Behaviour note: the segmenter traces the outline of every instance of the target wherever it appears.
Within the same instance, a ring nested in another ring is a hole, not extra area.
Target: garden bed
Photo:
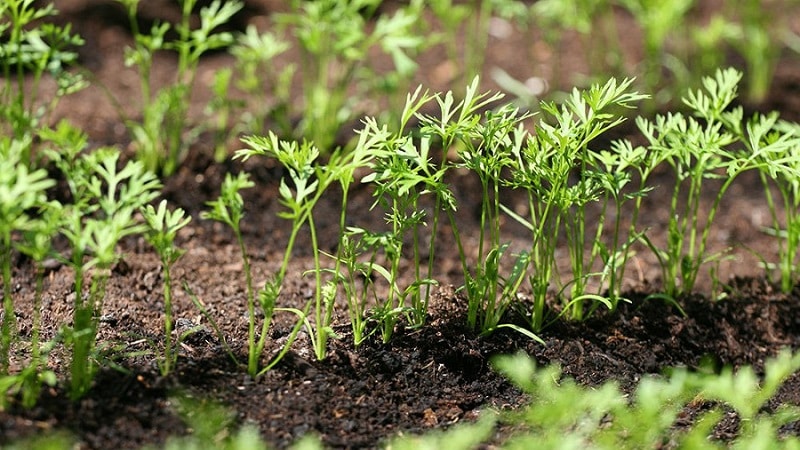
[[[242,191],[245,208],[242,230],[257,286],[280,268],[290,223],[280,217],[280,180],[286,173],[275,162],[261,159],[214,161],[211,137],[206,133],[173,175],[164,178],[160,198],[192,215],[192,222],[178,232],[176,244],[187,251],[173,267],[175,335],[192,330],[178,347],[179,356],[173,373],[161,377],[158,354],[163,350],[164,312],[162,263],[143,236],[125,237],[118,248],[123,257],[112,266],[97,335],[101,367],[89,392],[73,402],[64,383],[45,388],[34,408],[25,409],[16,401],[0,412],[0,446],[48,432],[66,432],[83,448],[135,448],[163,445],[169,437],[191,433],[189,417],[207,409],[222,429],[252,424],[271,447],[284,448],[306,435],[316,435],[328,447],[369,448],[395,436],[449,428],[452,424],[475,421],[484,410],[512,411],[526,404],[528,397],[492,367],[493,357],[523,351],[542,365],[560,364],[564,374],[589,387],[615,379],[626,393],[633,392],[641,378],[675,367],[713,371],[751,366],[762,372],[765,361],[783,349],[800,347],[800,290],[784,293],[765,276],[760,260],[775,261],[777,250],[776,237],[762,231],[771,224],[760,180],[751,172],[739,178],[728,188],[709,239],[708,253],[733,248],[709,276],[704,268],[692,293],[678,295],[676,304],[649,296],[662,289],[661,270],[645,245],[638,246],[624,280],[623,300],[614,312],[601,307],[586,321],[557,320],[537,334],[543,344],[507,327],[483,335],[467,327],[468,299],[458,288],[464,282],[453,236],[445,226],[436,236],[437,275],[426,323],[418,328],[401,319],[387,344],[377,332],[355,347],[344,300],[339,297],[326,358],[318,362],[308,333],[301,330],[284,359],[256,380],[226,354],[228,345],[242,362],[247,360],[248,318],[244,268],[235,235],[220,223],[200,218],[208,202],[217,199],[226,174],[249,172],[256,187]],[[127,149],[132,139],[99,84],[121,99],[134,95],[137,73],[122,65],[123,48],[132,41],[118,8],[102,2],[58,1],[58,22],[71,23],[88,42],[80,51],[81,63],[97,77],[95,86],[62,99],[55,113],[87,132],[92,146],[117,144]],[[41,340],[56,339],[63,325],[73,322],[74,273],[68,264],[51,261],[45,270]],[[458,218],[467,253],[475,253],[482,203],[476,178],[456,171],[446,180],[458,200]],[[286,276],[279,306],[301,308],[315,296],[314,278],[303,273],[314,266],[311,241],[302,234]],[[654,240],[665,238],[674,177],[666,169],[654,172],[639,221]],[[798,120],[797,57],[783,58],[766,102],[747,106],[746,112],[779,110],[783,119]],[[36,269],[30,259],[14,253],[13,290],[21,336],[30,336]],[[356,182],[349,191],[348,225],[377,229],[387,227],[383,214],[372,210],[374,187]],[[336,252],[341,192],[334,189],[320,199],[315,211],[320,250]],[[508,73],[526,73],[525,61],[504,56],[525,51],[527,43],[516,37],[490,41],[487,67],[500,64]],[[276,356],[293,333],[296,316],[279,311],[269,332],[262,364]],[[232,64],[229,54],[213,54],[200,61],[195,110],[205,103],[212,72]],[[464,89],[445,85],[436,54],[424,54],[418,79],[433,89]],[[791,376],[764,410],[800,402],[800,377]],[[740,423],[731,412],[711,431],[713,437],[727,442],[736,437]],[[604,142],[624,138],[640,143],[643,138],[634,124],[627,121],[598,140]],[[57,346],[47,363],[61,381],[69,378],[68,354]],[[526,240],[526,230],[504,217],[508,240]],[[704,188],[702,209],[710,206],[722,181],[712,180]],[[273,2],[251,2],[244,19],[256,20]],[[686,407],[680,420],[687,422],[710,406],[700,401]],[[168,79],[175,61],[159,53],[163,66],[153,80]],[[489,444],[499,444],[514,431],[500,424]],[[511,205],[524,200],[517,192],[502,192],[502,202]],[[413,283],[411,268],[403,265],[401,284]],[[64,179],[52,191],[57,198],[67,197]],[[588,210],[585,223],[597,223],[600,211]],[[554,312],[565,306],[551,296],[547,303]],[[524,325],[510,310],[504,320]],[[206,309],[205,315],[193,301],[191,293]],[[185,410],[187,398],[200,402]],[[783,429],[788,435],[796,432],[792,424]],[[67,241],[55,243],[66,254]]]

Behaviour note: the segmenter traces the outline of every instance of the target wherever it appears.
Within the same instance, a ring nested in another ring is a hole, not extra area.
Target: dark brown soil
[[[246,346],[247,324],[242,263],[230,230],[199,218],[205,202],[215,198],[226,171],[250,170],[259,186],[245,193],[248,214],[243,227],[258,284],[279,265],[286,239],[286,224],[275,216],[279,208],[275,199],[280,171],[262,162],[213,164],[210,147],[201,143],[177,174],[165,180],[164,198],[192,214],[194,221],[179,234],[179,245],[187,250],[172,274],[176,281],[175,316],[179,325],[202,327],[183,344],[176,374],[161,379],[153,355],[145,351],[163,345],[163,306],[159,260],[141,238],[125,241],[123,262],[116,267],[107,292],[99,342],[114,349],[114,368],[103,368],[85,399],[72,404],[62,384],[44,392],[37,406],[29,411],[16,406],[0,413],[0,446],[44,431],[67,430],[84,449],[138,448],[146,444],[158,446],[169,436],[188,432],[172,397],[181,393],[218,402],[234,412],[234,425],[255,424],[270,444],[281,449],[307,433],[319,435],[327,447],[377,447],[383,439],[402,433],[413,433],[474,419],[483,408],[510,409],[526,402],[522,394],[491,369],[491,356],[524,350],[542,364],[559,363],[565,374],[591,386],[613,378],[630,390],[644,374],[659,373],[671,366],[695,367],[708,358],[718,365],[759,367],[782,347],[800,347],[800,291],[784,296],[770,285],[749,249],[774,260],[777,243],[759,230],[768,218],[758,179],[745,177],[732,186],[712,236],[712,251],[734,245],[733,258],[718,267],[727,298],[714,302],[710,277],[702,278],[696,294],[679,299],[686,317],[664,302],[643,300],[659,287],[658,268],[644,250],[635,261],[638,271],[631,271],[629,303],[614,313],[601,312],[584,323],[557,322],[543,332],[544,346],[508,330],[481,337],[464,328],[465,303],[452,286],[458,284],[456,254],[451,263],[443,262],[428,324],[420,329],[399,328],[389,345],[374,336],[358,348],[353,347],[346,313],[340,310],[334,327],[342,339],[331,342],[329,358],[317,363],[303,334],[289,355],[276,368],[254,381],[226,355],[221,342],[180,285],[184,282],[197,294],[241,358]],[[136,95],[136,72],[122,66],[122,48],[130,42],[124,19],[110,2],[64,1],[54,3],[64,12],[59,21],[69,21],[88,43],[81,51],[82,62],[118,99]],[[103,90],[94,87],[63,100],[57,113],[86,130],[95,144],[127,144],[126,132]],[[71,321],[72,272],[62,265],[47,274],[44,301],[44,339],[54,338],[60,326]],[[758,109],[779,109],[787,119],[798,120],[798,60],[787,58],[781,63],[769,102]],[[23,335],[30,332],[33,266],[20,256],[14,272],[14,287]],[[654,236],[663,235],[670,177],[663,174],[647,201],[644,222]],[[313,289],[300,273],[310,266],[307,250],[299,248],[282,302],[288,306],[303,305]],[[513,38],[492,41],[489,61],[521,76],[530,69],[525,61],[511,56],[527,44]],[[474,180],[456,176],[451,181],[459,198],[467,232],[475,228]],[[356,187],[350,220],[361,225],[380,226],[383,218],[366,210],[373,197],[365,188]],[[335,194],[322,202],[319,223],[323,245],[333,245],[336,222],[325,222],[339,206]],[[289,333],[292,316],[280,317],[271,330],[270,356]],[[791,377],[772,405],[800,400],[800,378]],[[204,59],[199,79],[232,61],[221,53]],[[435,89],[444,88],[437,65],[427,63],[420,79]],[[280,2],[253,2],[241,24],[280,6]],[[55,351],[49,363],[63,381],[67,377],[66,361]],[[168,79],[175,62],[162,54],[156,79]],[[735,423],[714,432],[723,437],[735,434]],[[205,96],[202,81],[196,100],[201,105]],[[441,249],[449,248],[444,236]]]

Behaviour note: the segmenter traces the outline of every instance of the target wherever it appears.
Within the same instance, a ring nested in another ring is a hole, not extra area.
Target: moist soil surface
[[[228,229],[198,217],[206,202],[215,198],[226,172],[250,171],[258,187],[244,192],[247,211],[243,230],[257,285],[279,266],[287,234],[287,224],[276,216],[281,207],[276,200],[281,171],[267,161],[213,163],[211,147],[200,141],[178,173],[165,179],[163,197],[195,218],[179,235],[178,245],[187,252],[174,268],[176,329],[198,328],[184,341],[175,373],[161,378],[155,356],[163,346],[163,303],[160,264],[152,249],[140,238],[127,239],[119,248],[123,255],[109,282],[98,339],[112,360],[104,361],[93,388],[79,402],[71,402],[63,383],[44,391],[36,407],[27,411],[15,404],[0,413],[0,445],[48,431],[66,430],[84,449],[160,447],[168,437],[190,432],[174,396],[185,395],[223,405],[231,412],[230,425],[254,424],[269,444],[282,449],[306,434],[317,434],[328,447],[373,448],[391,436],[420,432],[474,419],[486,408],[506,410],[526,403],[523,394],[491,369],[492,356],[523,351],[542,364],[560,364],[565,374],[588,386],[615,379],[628,391],[646,374],[658,374],[675,365],[693,368],[710,359],[717,367],[753,365],[757,370],[783,347],[800,347],[800,290],[784,295],[769,282],[754,253],[774,259],[777,243],[760,228],[767,225],[768,213],[757,177],[745,177],[735,183],[725,199],[711,238],[712,251],[732,247],[731,257],[717,267],[718,284],[710,277],[701,278],[696,293],[677,299],[685,314],[663,301],[643,300],[660,287],[659,270],[644,249],[633,259],[637,270],[629,270],[627,302],[612,314],[601,310],[583,323],[557,321],[540,334],[545,346],[512,331],[500,330],[485,337],[465,328],[466,302],[458,292],[458,258],[445,231],[438,246],[442,260],[426,326],[414,329],[400,323],[390,343],[383,343],[377,333],[355,348],[346,311],[339,307],[333,327],[341,339],[331,341],[327,359],[317,361],[303,332],[278,366],[255,381],[227,355],[217,333],[192,302],[183,283],[197,295],[240,360],[245,360],[247,329],[245,285],[239,248]],[[56,20],[70,23],[88,42],[80,51],[81,61],[117,99],[136,94],[136,72],[122,65],[123,48],[130,43],[130,34],[114,2],[56,1],[63,14]],[[117,114],[101,89],[91,88],[63,100],[56,115],[86,130],[95,145],[117,144],[125,148],[130,140]],[[60,326],[71,322],[73,274],[68,267],[53,264],[46,275],[43,303],[44,339],[56,338]],[[780,64],[769,100],[748,110],[779,110],[786,119],[797,120],[797,62],[786,58]],[[29,336],[35,273],[31,262],[18,255],[15,260],[14,291],[22,335]],[[314,289],[302,272],[312,266],[306,242],[301,242],[280,304],[302,308]],[[655,238],[663,233],[672,179],[665,172],[656,177],[657,188],[648,196],[643,221]],[[450,182],[458,197],[465,234],[476,230],[478,205],[474,179],[454,175]],[[506,57],[527,44],[513,38],[491,40],[487,67],[496,64],[521,77],[529,68],[524,61]],[[383,217],[367,209],[374,199],[367,187],[355,186],[348,221],[366,227],[383,227]],[[339,201],[335,192],[322,201],[318,222],[323,250],[335,245],[336,221]],[[276,353],[291,331],[293,316],[279,314],[272,328],[264,362]],[[202,105],[204,75],[232,63],[227,55],[214,55],[202,60],[197,102]],[[800,401],[800,377],[790,378],[769,407]],[[419,81],[443,89],[440,66],[423,63]],[[273,12],[274,4],[251,1],[241,24]],[[61,381],[68,378],[67,359],[56,348],[48,362]],[[737,420],[727,420],[713,432],[718,439],[736,436]],[[635,127],[624,125],[613,136],[636,138]],[[160,67],[175,68],[171,57],[159,54]],[[433,63],[442,55],[424,55]],[[169,69],[155,78],[169,79]]]

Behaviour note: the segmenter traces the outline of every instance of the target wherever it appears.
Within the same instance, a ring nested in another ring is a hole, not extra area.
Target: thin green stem
[[[181,24],[178,30],[180,35],[179,38],[181,44],[178,48],[179,59],[178,60],[178,68],[177,72],[179,82],[186,82],[182,78],[187,72],[189,70],[190,60],[190,49],[187,43],[190,42],[191,36],[190,22],[192,10],[197,0],[182,0],[182,5]]]
[[[9,361],[11,347],[13,336],[12,330],[15,326],[14,306],[12,297],[11,280],[12,273],[11,266],[11,237],[10,231],[3,234],[2,259],[0,263],[2,266],[3,280],[3,310],[2,333],[0,345],[0,370],[2,374],[7,374],[9,370],[10,360]]]
[[[711,226],[710,226],[714,221],[723,197],[733,182],[746,168],[745,166],[737,172],[726,177],[724,183],[717,192],[707,218],[706,225],[701,235],[700,241],[699,241],[697,261],[694,267],[694,272],[690,280],[691,283],[689,289],[693,288],[696,279],[699,271],[699,266],[705,253],[709,236],[710,236]]]
[[[678,216],[678,205],[681,180],[679,177],[673,190],[670,202],[670,216],[668,226],[667,241],[667,257],[668,263],[663,272],[665,289],[669,295],[674,296],[678,293],[676,284],[677,272],[676,272],[683,246],[683,234],[678,222],[680,219]],[[680,175],[681,165],[677,164],[675,172]]]
[[[262,332],[257,345],[255,333],[255,324],[256,320],[255,307],[255,295],[252,280],[252,274],[249,259],[243,237],[238,222],[231,222],[231,226],[240,249],[246,281],[246,289],[248,320],[248,373],[252,376],[258,372],[258,365],[260,353],[265,337]]]
[[[412,301],[413,315],[416,327],[424,324],[426,319],[428,304],[427,294],[423,300],[421,289],[416,289],[413,293]],[[414,279],[417,281],[421,280],[420,233],[420,228],[419,224],[415,222],[412,229],[413,251]],[[417,211],[418,203],[416,197],[412,204],[413,211]],[[431,236],[431,240],[435,239]]]
[[[800,245],[800,227],[799,225],[800,217],[798,217],[797,205],[791,203],[787,196],[785,211],[789,211],[786,221],[786,228],[787,238],[786,249],[782,264],[783,265],[781,281],[782,292],[786,293],[790,293],[794,286],[794,264],[795,256]]]
[[[618,258],[616,253],[620,243],[621,223],[621,216],[623,204],[620,194],[618,192],[615,196],[615,209],[614,234],[612,239],[610,275],[608,292],[612,299],[612,303],[616,307],[618,301],[621,294],[622,284],[622,275],[625,269],[624,265],[618,267]],[[628,252],[627,244],[623,251],[626,255]],[[605,217],[605,207],[603,213]],[[617,270],[621,271],[619,275]],[[618,280],[618,275],[621,276]]]
[[[165,338],[164,365],[162,369],[162,375],[168,375],[171,371],[173,364],[177,359],[177,355],[173,354],[172,329],[173,331],[172,314],[172,297],[170,267],[170,261],[166,258],[162,258],[163,293],[164,298],[165,316],[164,320],[165,330]]]
[[[328,333],[327,308],[323,311],[322,296],[322,273],[319,253],[317,232],[314,221],[313,214],[309,214],[308,218],[314,263],[315,285],[315,306],[316,334],[317,336],[315,348],[315,353],[318,360],[325,360],[326,352]],[[333,304],[333,298],[329,301]]]
[[[765,198],[773,227],[776,235],[779,233],[779,221],[776,206],[766,174],[763,170],[759,170],[759,177],[764,188]],[[783,269],[784,254],[785,248],[779,241],[778,248],[781,267]],[[785,196],[782,187],[778,184],[778,188],[784,198]],[[785,199],[783,204],[786,204]],[[783,270],[782,272],[782,279],[783,277]]]
[[[344,242],[343,241],[346,235],[346,225],[347,207],[349,187],[349,183],[342,183],[342,200],[339,221],[339,240],[337,248],[337,254],[334,271],[334,281],[338,284],[341,272],[341,268],[343,261]],[[325,323],[327,324],[331,322],[333,314],[334,304],[335,303],[332,298],[327,307],[325,318]]]

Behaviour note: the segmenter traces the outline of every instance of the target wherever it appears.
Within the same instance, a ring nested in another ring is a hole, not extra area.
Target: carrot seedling
[[[217,199],[206,203],[211,209],[200,214],[202,218],[214,220],[225,224],[230,227],[233,232],[241,254],[245,279],[248,319],[248,358],[247,369],[249,374],[255,377],[259,369],[258,365],[260,356],[263,351],[274,310],[274,303],[264,302],[259,303],[264,315],[261,326],[261,333],[256,336],[256,293],[253,285],[250,261],[241,231],[241,221],[244,215],[244,201],[239,191],[256,186],[247,173],[241,173],[234,177],[227,173],[223,182],[220,195]]]
[[[87,83],[83,77],[67,71],[67,67],[76,62],[78,55],[73,48],[83,45],[84,41],[79,36],[72,34],[70,25],[60,26],[43,22],[46,18],[58,14],[53,4],[42,5],[32,0],[4,0],[0,5],[0,32],[4,37],[0,45],[0,72],[4,81],[0,82],[0,116],[5,124],[0,129],[18,139],[23,139],[45,124],[48,114],[54,110],[60,98],[86,87]],[[57,86],[56,94],[48,101],[38,98],[40,94],[40,82],[46,73],[55,79]],[[29,166],[33,165],[29,142],[22,156],[22,161]],[[26,78],[32,79],[32,84],[26,86]]]
[[[46,200],[45,191],[56,183],[47,177],[45,169],[29,170],[23,154],[29,143],[5,137],[0,139],[0,267],[2,271],[3,297],[3,317],[0,326],[0,374],[7,374],[9,369],[9,359],[13,342],[17,337],[14,302],[12,295],[12,267],[13,233],[20,231],[33,230],[36,223],[29,213],[32,209],[42,207]]]
[[[191,16],[198,0],[181,0],[181,21],[173,26],[166,22],[155,22],[147,34],[139,29],[138,11],[140,0],[118,0],[126,9],[134,39],[134,46],[125,51],[125,65],[136,67],[139,72],[142,107],[142,121],[125,120],[136,144],[137,157],[143,162],[148,170],[168,175],[174,173],[187,154],[190,145],[195,142],[200,130],[196,127],[190,129],[187,137],[188,111],[199,62],[202,55],[212,50],[222,48],[233,43],[232,33],[216,30],[231,19],[244,5],[240,2],[215,0],[200,10],[200,25],[193,30]],[[151,79],[154,53],[163,50],[174,50],[178,56],[175,83],[155,92],[151,91]],[[172,28],[177,34],[177,39],[169,42],[167,35]]]
[[[52,386],[56,384],[56,374],[47,368],[47,355],[55,342],[42,345],[40,338],[42,309],[42,295],[44,288],[45,264],[47,259],[53,256],[52,242],[62,224],[63,207],[58,201],[49,201],[40,206],[38,216],[32,220],[31,226],[23,231],[22,240],[16,243],[16,247],[20,252],[29,256],[35,265],[35,284],[31,325],[30,348],[31,357],[30,362],[20,373],[14,376],[16,385],[11,391],[17,391],[21,396],[22,407],[31,408],[36,404],[43,385],[48,385]]]
[[[65,333],[72,350],[70,369],[71,376],[70,397],[74,400],[81,398],[90,388],[97,367],[94,361],[96,338],[105,296],[105,289],[112,267],[121,257],[116,248],[118,243],[123,237],[144,231],[144,227],[136,221],[135,215],[142,206],[156,197],[161,184],[151,172],[146,171],[143,162],[132,161],[119,168],[120,151],[115,148],[101,148],[89,153],[82,153],[87,143],[86,135],[62,122],[57,129],[49,131],[42,136],[55,147],[47,150],[46,154],[64,174],[74,202],[64,207],[64,220],[61,231],[70,245],[71,255],[67,262],[74,272],[73,324]],[[89,293],[84,292],[86,275],[90,276]]]
[[[652,121],[637,117],[637,125],[647,140],[649,153],[653,154],[652,163],[667,163],[672,169],[676,178],[671,197],[666,246],[658,249],[647,236],[642,239],[654,252],[662,269],[665,293],[672,297],[689,292],[693,289],[702,265],[720,258],[721,254],[708,254],[706,250],[714,219],[719,210],[721,200],[733,181],[742,173],[762,165],[761,159],[772,150],[769,146],[753,145],[748,149],[736,144],[750,142],[751,137],[742,126],[743,112],[741,107],[729,107],[736,98],[741,74],[733,69],[717,70],[715,77],[706,77],[703,82],[704,89],[690,92],[683,100],[697,119],[678,113],[658,116]],[[711,205],[705,214],[701,214],[702,189],[707,180],[719,180]],[[748,128],[752,132],[761,128]]]
[[[772,226],[766,231],[778,237],[778,263],[771,265],[767,268],[777,267],[780,277],[779,283],[782,292],[789,294],[796,284],[798,250],[800,249],[800,161],[794,153],[800,144],[800,125],[779,120],[778,114],[774,113],[767,116],[756,116],[746,126],[748,138],[742,140],[751,152],[758,155],[758,171],[764,190]],[[777,196],[772,193],[773,186],[777,191]]]
[[[612,308],[616,301],[587,291],[588,278],[595,276],[605,277],[605,270],[598,275],[591,271],[595,259],[604,253],[603,264],[616,273],[620,241],[618,226],[612,239],[614,247],[605,247],[599,242],[604,224],[599,222],[593,235],[586,228],[587,205],[596,203],[601,198],[618,195],[624,186],[625,178],[608,177],[604,164],[599,164],[602,153],[589,149],[591,142],[604,132],[621,123],[625,118],[614,113],[614,109],[628,108],[646,96],[628,92],[632,79],[618,83],[613,78],[603,85],[594,85],[586,91],[575,90],[562,105],[543,102],[541,108],[547,116],[538,122],[535,130],[522,146],[514,147],[512,174],[507,184],[526,193],[528,218],[508,208],[504,211],[529,230],[531,235],[529,282],[532,290],[533,306],[530,316],[531,329],[537,333],[545,324],[545,303],[552,282],[557,284],[563,305],[562,314],[573,320],[583,320],[586,301],[594,308],[598,302]],[[566,284],[559,278],[555,257],[559,234],[563,231],[566,237],[573,278]],[[610,286],[611,298],[616,296],[617,286]],[[587,245],[591,245],[593,249],[586,260]],[[570,295],[563,295],[568,286]]]
[[[519,286],[516,279],[510,281],[501,279],[498,265],[506,247],[500,240],[500,221],[499,174],[510,160],[507,152],[516,142],[505,133],[510,133],[524,117],[516,117],[516,111],[504,111],[498,114],[486,112],[486,123],[482,123],[482,112],[501,99],[503,94],[478,93],[479,78],[475,77],[466,90],[462,101],[456,103],[452,91],[436,98],[440,112],[439,116],[419,115],[422,135],[440,140],[442,147],[441,165],[436,172],[430,171],[437,177],[429,177],[426,188],[436,195],[436,205],[433,213],[431,235],[436,236],[442,211],[446,214],[457,246],[465,283],[464,287],[468,301],[467,325],[472,329],[483,333],[494,330]],[[480,179],[482,200],[480,230],[478,241],[477,262],[474,270],[470,269],[470,258],[462,242],[462,237],[455,215],[457,206],[453,195],[443,180],[446,172],[459,167],[471,170]],[[456,162],[451,162],[449,155],[454,150],[458,157]],[[503,297],[498,303],[497,296],[503,290]],[[429,259],[429,277],[433,266]],[[516,258],[521,261],[526,255],[520,255]]]
[[[425,285],[431,285],[435,282],[422,274],[423,261],[421,256],[422,244],[421,232],[426,226],[426,211],[419,205],[422,195],[433,191],[428,188],[438,183],[444,172],[439,170],[429,161],[430,139],[423,137],[418,143],[410,136],[395,132],[392,137],[382,142],[373,166],[374,171],[361,181],[375,185],[373,209],[378,205],[386,212],[385,217],[390,229],[387,233],[369,233],[365,230],[351,229],[354,234],[362,234],[368,246],[383,253],[387,261],[386,266],[374,263],[369,268],[387,283],[389,288],[387,296],[373,311],[373,315],[381,325],[381,334],[385,343],[390,340],[397,321],[405,313],[409,313],[412,325],[423,325],[427,316],[428,290]],[[399,285],[401,261],[410,257],[414,281],[404,288]],[[412,249],[406,251],[405,241],[410,236]]]
[[[280,29],[294,36],[301,55],[300,66],[293,65],[276,72],[273,65],[264,66],[273,82],[270,97],[278,99],[270,114],[283,134],[311,140],[325,156],[334,150],[342,126],[353,120],[364,110],[365,103],[354,100],[379,95],[392,101],[408,84],[419,67],[412,56],[427,43],[415,30],[421,21],[424,1],[414,0],[408,5],[399,7],[392,15],[379,13],[380,0],[335,1],[327,0],[312,2],[294,0],[290,3],[291,11],[277,15],[276,22]],[[269,34],[254,37],[249,30],[234,53],[245,65],[255,61],[262,65],[284,50],[285,43]],[[296,125],[292,124],[291,113],[295,112],[294,100],[288,96],[295,67],[300,74],[301,92],[300,122]],[[378,48],[391,58],[392,68],[381,72],[371,64],[371,51]],[[249,80],[248,85],[253,88],[255,80]],[[250,79],[251,75],[245,72],[244,80]]]
[[[281,180],[279,191],[280,201],[285,208],[278,216],[290,220],[292,224],[283,260],[276,276],[265,284],[264,299],[274,305],[276,301],[287,272],[297,237],[304,225],[308,226],[314,267],[309,271],[315,278],[315,292],[313,300],[302,311],[298,309],[282,309],[297,314],[299,322],[314,329],[309,330],[316,357],[321,360],[325,358],[328,339],[334,335],[331,325],[336,289],[336,281],[323,281],[324,270],[321,265],[319,244],[314,214],[314,209],[325,192],[335,183],[339,183],[343,192],[339,221],[340,228],[344,226],[349,185],[354,181],[354,174],[357,169],[367,166],[373,157],[376,139],[363,134],[354,149],[347,151],[340,149],[332,153],[325,165],[319,163],[320,150],[313,143],[307,142],[300,143],[281,140],[271,131],[268,136],[250,136],[242,139],[250,148],[237,151],[235,157],[246,160],[253,156],[264,156],[274,158],[287,170],[288,177]],[[314,324],[308,320],[307,311],[314,304]]]
[[[165,200],[161,200],[156,210],[152,205],[147,205],[141,209],[147,228],[144,234],[145,238],[155,249],[161,261],[162,268],[164,307],[164,321],[165,345],[163,357],[159,364],[162,376],[168,375],[177,362],[177,350],[174,346],[172,338],[173,325],[172,306],[172,293],[171,268],[185,252],[175,246],[174,242],[177,232],[191,221],[191,217],[184,217],[185,211],[179,208],[172,211],[167,209]],[[181,344],[179,339],[177,344]]]
[[[260,133],[268,119],[281,135],[291,135],[293,130],[289,110],[292,78],[296,69],[295,64],[286,64],[278,71],[278,64],[275,58],[290,49],[290,43],[271,32],[260,33],[254,25],[249,25],[244,33],[237,35],[229,51],[235,59],[236,75],[233,84],[252,100],[245,102],[246,112],[242,112],[240,128],[248,134]],[[269,99],[263,98],[266,91],[272,93]]]

